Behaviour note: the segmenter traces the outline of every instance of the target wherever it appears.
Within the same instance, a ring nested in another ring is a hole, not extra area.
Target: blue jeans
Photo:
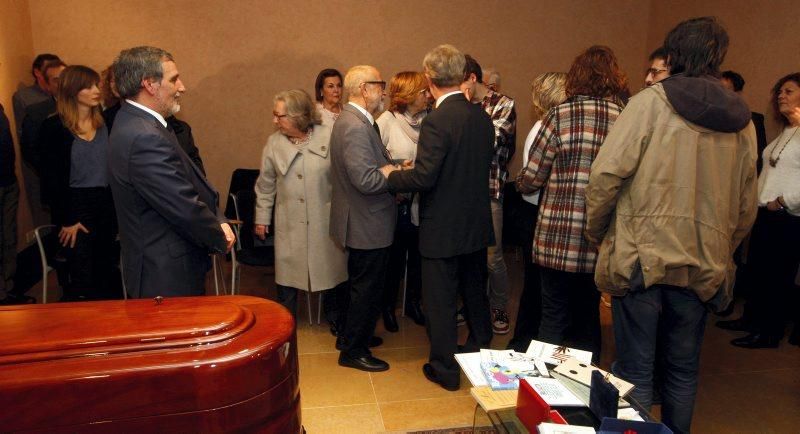
[[[692,290],[666,285],[654,285],[641,291],[631,292],[624,296],[612,298],[612,309],[617,358],[611,369],[615,375],[634,384],[634,388],[630,395],[649,411],[652,404],[653,374],[655,362],[662,366],[662,421],[675,433],[689,433],[696,394],[700,355],[707,311],[704,305]],[[657,340],[661,348],[661,360],[656,360]]]

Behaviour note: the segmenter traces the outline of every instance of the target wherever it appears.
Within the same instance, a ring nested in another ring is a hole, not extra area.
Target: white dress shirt
[[[436,99],[435,108],[436,108],[447,98],[453,95],[458,94],[464,94],[460,90],[456,91],[453,91],[445,94]]]
[[[366,116],[370,124],[374,124],[375,122],[373,116],[364,108],[359,105],[352,102],[347,103],[351,105],[357,109],[363,114]]]
[[[162,115],[147,107],[143,105],[129,99],[126,99],[126,102],[130,103],[130,104],[143,110],[155,117],[166,129],[167,123]]]

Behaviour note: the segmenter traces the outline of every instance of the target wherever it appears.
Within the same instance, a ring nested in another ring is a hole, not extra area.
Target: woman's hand
[[[254,232],[257,237],[262,240],[265,240],[266,235],[269,233],[267,225],[259,224],[255,224],[254,227]]]
[[[74,225],[62,227],[59,233],[59,238],[61,245],[65,247],[74,248],[79,230],[87,234],[90,232],[79,222]]]
[[[776,199],[767,203],[767,209],[770,211],[779,211],[783,209],[784,209],[784,207],[781,203],[778,197]]]

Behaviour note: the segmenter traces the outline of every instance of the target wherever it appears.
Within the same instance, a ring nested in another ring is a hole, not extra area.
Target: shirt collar
[[[374,119],[372,115],[364,108],[359,105],[354,103],[352,101],[347,103],[351,105],[357,109],[363,114],[366,116],[370,124],[374,124]]]
[[[167,123],[162,115],[143,105],[129,99],[126,99],[126,103],[127,102],[132,105],[141,109],[155,117],[166,129]]]
[[[459,90],[457,91],[453,91],[445,94],[439,97],[436,101],[435,108],[438,108],[445,99],[453,95],[463,93]]]

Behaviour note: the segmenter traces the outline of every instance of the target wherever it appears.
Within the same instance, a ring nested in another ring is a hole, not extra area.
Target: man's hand
[[[388,178],[390,173],[394,171],[399,170],[397,166],[389,164],[384,166],[379,169],[383,175],[387,178]]]
[[[404,160],[401,166],[401,170],[410,170],[414,168],[414,161],[410,159],[406,159],[408,160]]]
[[[776,199],[767,203],[767,209],[770,211],[778,211],[784,209],[784,208],[777,198]]]
[[[262,240],[265,240],[266,235],[270,232],[268,232],[268,227],[267,225],[259,224],[255,224],[254,227],[254,232],[257,237]]]
[[[226,253],[229,253],[235,242],[236,238],[234,233],[230,226],[226,223],[221,223],[221,228],[225,236],[226,242],[227,242]]]
[[[61,245],[65,247],[74,248],[76,242],[78,231],[81,231],[88,234],[90,232],[79,222],[74,225],[62,227],[59,233],[59,238]]]

